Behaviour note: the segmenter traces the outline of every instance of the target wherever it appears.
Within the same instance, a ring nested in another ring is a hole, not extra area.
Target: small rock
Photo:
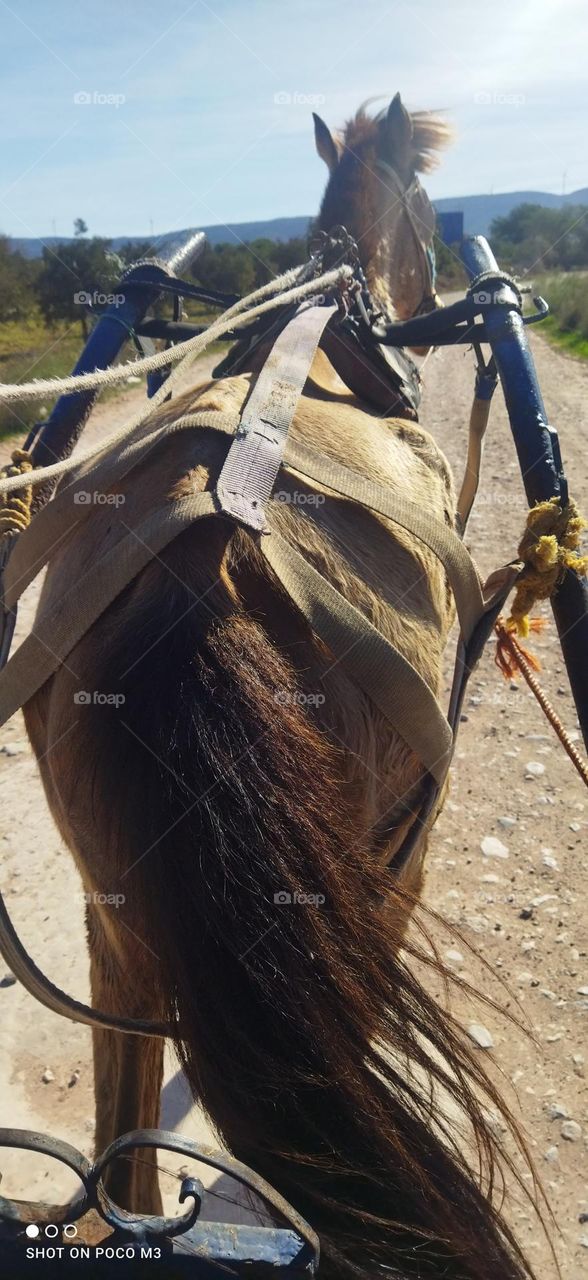
[[[558,1148],[555,1146],[551,1146],[546,1150],[544,1154],[544,1158],[547,1162],[552,1163],[556,1162],[558,1158]]]
[[[55,1078],[54,1074],[50,1068],[46,1068],[41,1078],[43,1083],[47,1084],[48,1083],[53,1082]]]
[[[582,1136],[582,1128],[575,1120],[567,1120],[562,1124],[561,1131],[561,1135],[565,1140],[575,1142],[580,1140]]]
[[[521,943],[521,949],[523,953],[529,952],[535,949],[535,945],[536,945],[534,940],[523,940]]]
[[[496,857],[501,859],[505,859],[509,857],[509,853],[508,849],[497,837],[491,836],[487,836],[482,839],[480,846],[483,855],[487,857]]]
[[[15,976],[11,972],[6,972],[0,981],[0,988],[7,988],[15,985],[17,980]]]
[[[562,1119],[569,1119],[569,1112],[563,1103],[549,1103],[544,1108],[549,1119],[553,1120]]]
[[[588,1234],[582,1234],[578,1239],[578,1243],[583,1247],[588,1249]]]
[[[519,918],[525,920],[531,919],[533,915],[533,911],[532,907],[526,907],[521,909],[519,913]]]
[[[509,829],[513,828],[516,824],[516,819],[511,816],[502,816],[497,819],[498,825],[505,829]]]
[[[581,830],[581,824],[574,822],[569,822],[569,828],[572,832],[576,833]]]
[[[545,772],[545,766],[543,763],[535,761],[529,761],[525,766],[525,777],[530,778],[541,777]]]
[[[588,1223],[588,1214],[587,1212],[583,1212],[579,1214],[578,1220],[581,1225],[587,1223]]]
[[[7,755],[5,756],[13,757],[23,753],[25,749],[25,742],[17,741],[12,743],[7,743],[0,748],[0,753]]]
[[[551,869],[559,870],[559,866],[556,859],[551,852],[544,852],[542,858],[543,865]]]
[[[467,1029],[468,1034],[472,1040],[479,1048],[486,1049],[490,1049],[494,1047],[494,1043],[493,1038],[490,1032],[483,1024],[471,1023]]]
[[[451,963],[455,964],[460,965],[464,963],[464,958],[462,954],[459,950],[455,949],[450,949],[446,951],[446,957]]]
[[[577,994],[584,996],[588,996],[588,986],[582,986],[578,988],[577,989]]]
[[[68,1082],[68,1088],[74,1087],[78,1082],[81,1074],[80,1069],[76,1068],[73,1072]]]

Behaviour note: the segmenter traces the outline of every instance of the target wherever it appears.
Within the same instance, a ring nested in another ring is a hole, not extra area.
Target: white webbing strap
[[[277,338],[263,366],[241,416],[241,422],[228,453],[217,482],[216,493],[222,510],[253,530],[266,531],[266,510],[282,460],[289,430],[323,332],[332,316],[337,313],[337,306],[306,306],[300,309]]]

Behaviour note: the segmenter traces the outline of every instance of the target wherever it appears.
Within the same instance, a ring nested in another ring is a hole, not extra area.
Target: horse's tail
[[[108,714],[108,740],[96,737],[96,780],[115,819],[119,865],[131,867],[125,889],[143,903],[150,947],[159,957],[169,1016],[177,1017],[177,1048],[194,1091],[231,1151],[265,1177],[312,1223],[322,1239],[324,1276],[374,1277],[382,1264],[395,1276],[444,1276],[470,1280],[519,1280],[532,1274],[484,1189],[469,1171],[456,1118],[444,1122],[431,1104],[431,1079],[468,1120],[482,1162],[492,1170],[496,1156],[477,1093],[497,1100],[458,1030],[405,961],[401,941],[412,902],[392,884],[387,910],[381,910],[382,873],[363,864],[361,845],[338,779],[338,758],[303,706],[293,669],[252,613],[239,612],[227,573],[206,589],[200,580],[184,590],[176,574],[191,583],[190,556],[170,570],[152,565],[148,582],[119,632],[109,623],[107,669],[101,683],[126,695],[123,710]]]

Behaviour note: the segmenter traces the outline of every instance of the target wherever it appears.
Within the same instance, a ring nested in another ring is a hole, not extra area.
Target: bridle
[[[407,217],[415,242],[421,263],[421,269],[424,286],[422,298],[411,318],[426,314],[437,308],[439,304],[435,288],[435,257],[433,243],[435,216],[433,207],[416,174],[407,187],[404,186],[398,172],[386,161],[379,159],[375,163],[375,168],[382,170],[393,183],[398,199]],[[416,213],[414,206],[418,203],[421,207],[421,214]]]

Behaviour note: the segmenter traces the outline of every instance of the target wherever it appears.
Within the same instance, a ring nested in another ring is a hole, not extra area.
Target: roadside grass
[[[550,315],[538,326],[538,332],[546,337],[555,346],[577,357],[588,359],[588,273],[578,272],[537,277],[534,283],[534,292],[544,296],[550,307]]]

